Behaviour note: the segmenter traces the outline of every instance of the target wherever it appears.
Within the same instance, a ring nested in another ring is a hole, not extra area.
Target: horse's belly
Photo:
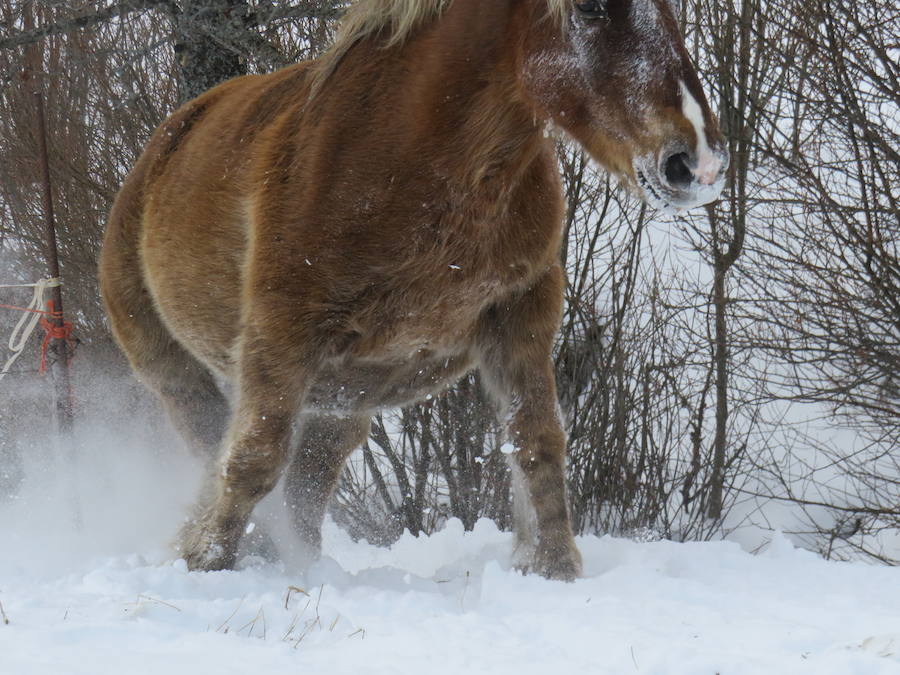
[[[456,381],[472,367],[472,360],[466,353],[448,355],[423,354],[406,362],[379,363],[363,360],[349,359],[326,364],[316,377],[306,398],[304,412],[317,413],[348,414],[363,412],[374,412],[382,408],[400,407],[435,396]]]

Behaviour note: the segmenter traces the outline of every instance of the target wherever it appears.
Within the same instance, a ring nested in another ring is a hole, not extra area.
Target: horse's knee
[[[286,419],[272,419],[262,415],[259,420],[237,434],[232,434],[232,441],[222,466],[222,477],[226,490],[250,497],[261,497],[273,489],[279,478],[287,460],[290,424]]]
[[[272,490],[277,483],[285,462],[285,452],[279,449],[259,449],[252,454],[248,453],[230,457],[223,468],[222,478],[227,491],[252,498],[260,498]]]

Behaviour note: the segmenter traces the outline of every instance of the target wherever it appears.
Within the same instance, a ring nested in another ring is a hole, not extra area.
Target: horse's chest
[[[418,233],[412,233],[403,245],[398,245],[383,256],[391,264],[380,267],[357,297],[360,301],[355,304],[353,331],[358,335],[351,353],[362,358],[404,359],[419,349],[458,352],[467,351],[473,341],[477,325],[487,308],[525,287],[546,265],[547,245],[530,248],[500,240],[494,224],[483,227],[486,232],[478,232],[477,228],[456,228],[451,235],[436,236],[424,241]]]
[[[354,356],[364,358],[405,359],[423,349],[457,352],[467,350],[474,337],[476,326],[486,307],[503,295],[504,285],[501,280],[488,277],[473,279],[464,277],[462,270],[449,269],[447,274],[404,282],[396,280],[361,307],[357,317],[359,336],[351,351]]]

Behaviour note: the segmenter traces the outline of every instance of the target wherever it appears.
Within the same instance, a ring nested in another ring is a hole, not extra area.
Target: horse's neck
[[[446,153],[439,158],[447,178],[466,190],[510,188],[543,148],[543,123],[521,96],[513,55],[506,44],[509,3],[497,2],[492,10],[483,10],[470,0],[457,0],[433,26],[425,28],[400,49],[403,57],[387,61],[390,67],[408,70],[403,79],[408,85],[396,93],[397,104],[416,109],[422,132],[433,135],[434,146],[446,148]]]

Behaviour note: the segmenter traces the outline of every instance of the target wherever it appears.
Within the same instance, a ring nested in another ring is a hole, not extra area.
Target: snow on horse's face
[[[602,164],[640,192],[651,205],[667,210],[695,207],[717,199],[722,190],[729,157],[718,124],[707,103],[697,75],[684,46],[670,0],[568,0],[565,7],[566,20],[559,26],[533,18],[546,9],[545,0],[532,6],[531,26],[521,54],[523,88],[552,121],[575,138]]]

